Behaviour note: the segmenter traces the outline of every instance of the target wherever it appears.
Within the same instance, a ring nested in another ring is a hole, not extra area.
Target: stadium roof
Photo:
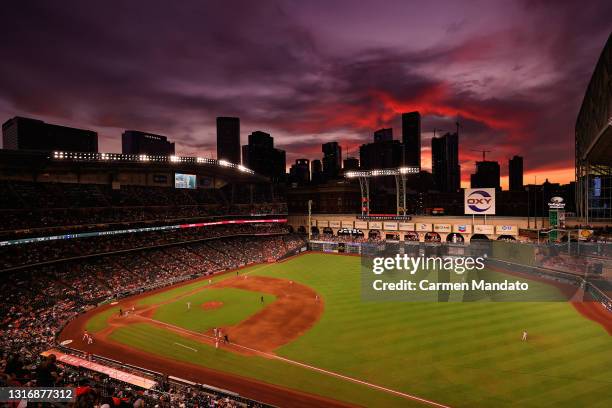
[[[218,160],[201,157],[134,155],[127,155],[115,153],[63,152],[59,151],[48,152],[0,149],[0,169],[11,169],[27,171],[41,172],[48,169],[64,167],[68,170],[82,170],[86,169],[97,170],[109,169],[114,171],[119,169],[165,171],[189,172],[209,175],[237,182],[265,182],[270,180],[266,177],[257,174],[252,170],[241,165],[228,162],[224,160]]]

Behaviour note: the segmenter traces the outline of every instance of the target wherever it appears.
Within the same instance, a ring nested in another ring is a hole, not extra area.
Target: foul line
[[[410,394],[402,392],[385,387],[331,371],[289,359],[273,354],[265,352],[235,343],[231,343],[232,346],[246,350],[271,358],[280,360],[290,364],[298,366],[339,378],[386,392],[392,394],[433,406],[441,408],[450,408],[452,407]],[[204,337],[213,340],[215,337],[196,332],[167,323],[139,315],[138,317],[173,329],[177,331],[200,337]]]
[[[175,342],[174,344],[185,348],[191,350],[195,352],[198,352],[198,350],[194,348],[184,345],[180,343]]]

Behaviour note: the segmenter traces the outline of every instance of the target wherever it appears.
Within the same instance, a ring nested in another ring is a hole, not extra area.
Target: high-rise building
[[[243,158],[243,164],[257,173],[269,177],[275,182],[279,182],[285,180],[286,154],[284,150],[274,148],[273,138],[268,133],[260,131],[255,131],[248,136],[248,145],[242,146]]]
[[[323,159],[323,171],[324,177],[328,180],[334,179],[339,177],[340,172],[342,163],[342,158],[341,148],[337,142],[329,142],[322,145]]]
[[[297,159],[294,164],[290,168],[289,174],[291,182],[300,184],[301,185],[307,185],[310,181],[310,163],[308,159]]]
[[[381,128],[383,129],[376,130],[374,133],[374,142],[380,142],[389,141],[393,140],[393,129],[391,128]]]
[[[421,117],[418,111],[406,113],[402,113],[402,140],[404,153],[403,156],[403,165],[408,166],[421,166]]]
[[[471,188],[493,188],[500,189],[500,167],[498,162],[494,161],[476,161],[476,172],[471,175]]]
[[[512,159],[509,160],[509,191],[524,191],[523,178],[523,157],[515,155]]]
[[[446,133],[445,135],[432,139],[432,173],[436,189],[442,192],[456,192],[460,187],[459,143],[458,137],[458,133]]]
[[[346,173],[346,171],[357,170],[359,169],[359,161],[360,160],[355,157],[347,157],[343,162],[343,169]]]
[[[323,169],[321,160],[317,159],[316,159],[311,162],[311,180],[312,184],[319,184],[323,182],[324,180],[323,173]]]
[[[40,120],[22,117],[13,117],[5,122],[2,126],[3,136],[3,148],[13,150],[63,151],[86,152],[98,152],[98,137],[97,133],[93,131],[46,123]]]
[[[166,136],[159,135],[135,130],[125,130],[122,135],[122,154],[136,154],[159,155],[167,156],[168,155],[175,155],[175,144],[168,141]]]
[[[401,166],[402,160],[402,144],[396,140],[391,140],[374,143],[365,144],[360,146],[360,168],[367,170],[389,168],[396,168]]]
[[[217,159],[221,160],[222,159],[237,164],[241,163],[240,156],[240,120],[236,117],[216,117],[217,137]]]

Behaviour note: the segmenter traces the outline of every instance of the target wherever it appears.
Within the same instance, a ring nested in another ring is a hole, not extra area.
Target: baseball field
[[[362,302],[360,290],[360,261],[358,257],[317,254],[306,254],[284,262],[259,265],[217,276],[210,283],[208,278],[122,300],[118,304],[102,306],[72,321],[62,333],[60,340],[73,340],[73,347],[192,380],[234,390],[249,397],[285,406],[331,406],[354,405],[384,407],[431,406],[476,407],[612,406],[612,338],[604,324],[611,318],[595,303],[587,307],[566,302],[502,303],[483,302],[459,303]],[[230,342],[215,344],[214,328],[220,328]],[[85,328],[94,335],[94,344],[88,345],[80,339]],[[520,341],[523,329],[529,332],[528,342]]]

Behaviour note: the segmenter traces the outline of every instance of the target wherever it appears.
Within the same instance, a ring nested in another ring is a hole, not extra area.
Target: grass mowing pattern
[[[232,288],[216,289],[212,288],[184,297],[177,301],[160,306],[155,312],[154,319],[198,332],[203,332],[214,327],[219,327],[231,325],[235,325],[251,316],[275,300],[275,296],[267,294]],[[212,301],[218,301],[224,304],[219,308],[205,311],[200,305]],[[186,302],[191,302],[191,309],[187,310]],[[264,304],[260,303],[262,295],[264,299]]]
[[[318,324],[298,339],[278,350],[278,355],[454,406],[473,407],[480,406],[511,407],[579,406],[612,407],[612,338],[597,324],[581,317],[569,303],[442,303],[362,302],[360,296],[360,258],[310,254],[286,262],[255,270],[254,274],[290,279],[308,285],[321,294],[325,304],[325,312]],[[177,341],[202,350],[195,360],[188,350],[168,347],[167,342],[175,335],[153,327],[145,329],[129,326],[113,334],[112,338],[140,349],[270,382],[369,406],[411,406],[411,402],[360,386],[272,360],[234,355],[223,351],[217,355],[213,347]],[[520,342],[522,329],[529,331],[529,342]]]

